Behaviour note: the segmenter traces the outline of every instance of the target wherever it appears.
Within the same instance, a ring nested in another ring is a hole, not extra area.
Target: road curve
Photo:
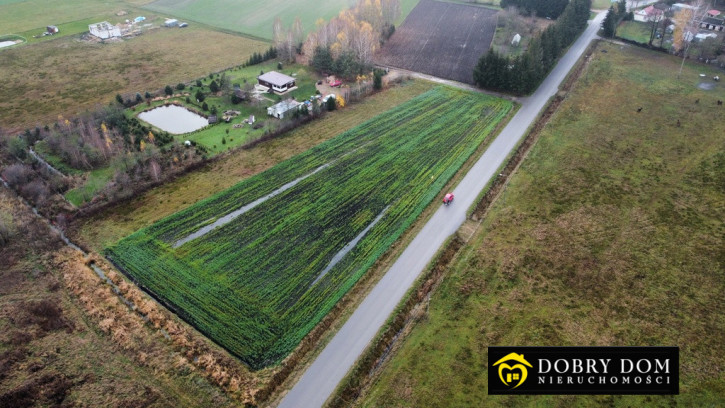
[[[558,90],[559,85],[595,36],[606,13],[599,13],[586,30],[563,57],[534,94],[522,100],[522,107],[474,165],[455,189],[456,199],[452,205],[440,207],[360,305],[280,403],[279,408],[310,408],[322,406],[376,334],[408,290],[442,245],[466,220],[466,212],[534,121],[547,102]]]

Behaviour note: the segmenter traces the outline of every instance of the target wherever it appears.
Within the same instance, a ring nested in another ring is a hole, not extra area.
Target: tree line
[[[473,74],[475,83],[480,87],[519,94],[526,94],[535,90],[553,67],[565,49],[575,40],[585,27],[590,14],[591,0],[572,0],[566,7],[556,22],[548,27],[538,38],[532,39],[527,50],[519,56],[513,57],[503,56],[491,49],[479,59]]]
[[[351,79],[367,71],[372,67],[374,53],[384,41],[388,39],[395,30],[394,21],[401,16],[400,0],[357,0],[354,7],[342,11],[328,22],[320,19],[316,23],[316,29],[300,42],[302,28],[297,19],[289,30],[285,31],[277,20],[273,29],[278,53],[281,59],[292,60],[295,52],[308,56],[310,65],[320,72],[334,74]]]
[[[534,14],[540,17],[546,17],[556,19],[562,14],[569,3],[569,0],[501,0],[500,5],[503,9],[512,6],[528,14]]]

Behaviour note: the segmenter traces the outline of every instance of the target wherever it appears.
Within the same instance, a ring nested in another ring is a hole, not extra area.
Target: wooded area
[[[555,24],[548,27],[539,37],[532,40],[526,52],[519,56],[512,58],[501,55],[492,50],[481,57],[474,71],[474,81],[481,87],[519,94],[526,94],[532,92],[548,74],[555,64],[562,53],[578,36],[585,27],[590,13],[591,0],[572,0],[563,12]]]

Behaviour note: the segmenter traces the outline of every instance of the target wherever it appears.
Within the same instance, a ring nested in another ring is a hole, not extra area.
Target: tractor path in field
[[[259,205],[276,196],[288,190],[304,180],[333,165],[341,159],[370,144],[370,141],[344,154],[330,162],[322,165],[313,171],[285,184],[276,190],[250,203],[245,205],[230,213],[218,218],[215,222],[203,227],[187,236],[176,241],[171,247],[177,248],[190,241],[203,236],[215,229],[224,225],[230,222]]]
[[[594,38],[606,13],[599,13],[576,42],[572,45],[534,94],[521,101],[523,105],[462,180],[455,190],[456,200],[454,204],[440,207],[327,345],[302,375],[296,384],[284,397],[279,406],[284,408],[301,407],[310,408],[322,406],[369,344],[420,274],[428,265],[441,246],[465,222],[467,209],[474,204],[479,195],[536,119],[551,97],[555,95],[566,76]]]
[[[228,214],[219,218],[213,223],[201,228],[195,232],[177,241],[173,244],[173,248],[177,248],[190,241],[205,235],[213,230],[230,222],[259,205],[293,187],[302,181],[331,166],[335,162],[333,162],[322,165],[313,171],[290,182],[282,186],[276,190]]]

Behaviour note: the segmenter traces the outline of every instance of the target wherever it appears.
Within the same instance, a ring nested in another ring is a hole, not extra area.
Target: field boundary
[[[431,295],[443,280],[446,271],[473,234],[468,234],[464,240],[460,229],[441,250],[431,265],[404,298],[398,312],[389,318],[387,323],[338,387],[328,403],[329,407],[346,407],[351,405],[366,392],[394,353],[401,345],[407,334],[424,314]],[[567,94],[573,87],[589,61],[589,57],[598,46],[598,41],[594,40],[569,74],[557,93],[548,104],[535,123],[530,129],[513,154],[509,156],[502,170],[492,181],[468,219],[477,222],[476,229],[480,226],[480,221],[503,191],[510,178],[519,167],[538,139],[540,132],[565,99]]]

